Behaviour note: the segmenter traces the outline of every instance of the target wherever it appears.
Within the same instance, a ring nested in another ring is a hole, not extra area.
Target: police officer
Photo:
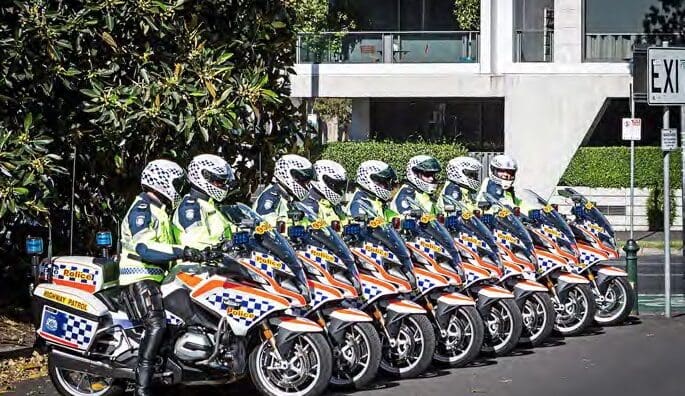
[[[235,177],[233,171],[227,162],[221,157],[210,154],[202,154],[193,158],[188,166],[188,180],[191,186],[190,192],[184,196],[173,217],[173,227],[176,238],[181,244],[200,249],[218,245],[225,239],[231,239],[234,226],[230,221],[219,209],[217,205],[227,197],[229,190],[235,186]]]
[[[441,166],[437,159],[431,156],[425,155],[411,157],[407,165],[406,172],[406,180],[390,203],[390,209],[399,214],[404,213],[411,209],[411,201],[418,203],[422,210],[426,213],[430,213],[434,214],[436,209],[432,195],[437,190],[438,184],[438,175],[441,170]]]
[[[315,162],[313,166],[315,175],[311,183],[311,187],[307,196],[302,203],[310,209],[322,220],[329,224],[335,221],[343,222],[347,218],[341,206],[348,182],[346,171],[339,163],[329,160],[320,160]]]
[[[277,221],[288,221],[288,203],[294,200],[299,201],[303,201],[306,197],[310,187],[310,183],[314,177],[314,168],[309,160],[298,155],[292,154],[287,154],[278,159],[275,164],[274,173],[272,182],[260,195],[255,202],[253,209],[275,228]]]
[[[513,184],[517,173],[517,164],[515,160],[507,155],[497,155],[490,161],[489,172],[489,177],[484,180],[479,192],[478,197],[478,201],[488,201],[485,197],[486,193],[502,203],[512,207],[521,205],[522,201],[516,196]]]
[[[481,162],[474,158],[463,156],[451,159],[447,164],[446,168],[447,180],[437,197],[436,208],[438,213],[443,213],[445,205],[444,201],[444,197],[449,197],[463,204],[465,208],[472,211],[478,208],[476,200],[481,184],[480,175],[482,168]]]
[[[160,284],[166,272],[162,267],[179,258],[195,261],[199,261],[201,256],[198,250],[190,248],[184,249],[174,243],[169,217],[167,210],[176,206],[180,199],[180,186],[183,181],[184,173],[181,167],[175,163],[167,160],[156,160],[149,163],[143,170],[141,179],[142,193],[136,197],[121,225],[121,238],[122,250],[119,282],[122,287],[122,298],[132,319],[142,320],[145,330],[139,349],[136,376],[135,395],[150,395],[150,387],[154,370],[154,361],[164,336],[166,320]]]
[[[397,177],[393,168],[388,164],[384,162],[376,160],[369,160],[361,163],[356,174],[356,188],[352,198],[349,203],[347,209],[348,214],[353,218],[364,217],[370,218],[377,217],[386,217],[386,208],[387,202],[391,199],[393,190],[397,182]]]

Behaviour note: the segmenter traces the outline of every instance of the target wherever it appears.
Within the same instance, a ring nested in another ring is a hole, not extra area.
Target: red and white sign
[[[637,118],[622,118],[622,139],[630,141],[631,140],[637,141],[641,140],[641,119]]]

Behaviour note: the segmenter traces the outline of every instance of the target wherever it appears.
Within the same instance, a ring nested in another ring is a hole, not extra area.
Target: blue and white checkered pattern
[[[120,268],[120,275],[150,275],[155,276],[160,275],[164,276],[165,274],[164,270],[158,267],[150,266],[148,267],[124,267]]]
[[[469,284],[478,280],[482,278],[483,277],[479,274],[475,272],[468,269],[464,268],[465,282],[467,284]]]
[[[97,284],[96,280],[99,273],[99,269],[73,265],[69,264],[61,263],[55,266],[53,270],[53,277],[57,279],[78,283],[84,284],[95,285]],[[65,276],[64,275],[65,270],[76,272],[80,272],[88,275],[92,275],[92,280],[81,278],[77,278]]]
[[[560,263],[555,261],[551,259],[540,255],[537,259],[538,265],[538,271],[541,272],[545,272],[560,264]]]
[[[373,298],[374,298],[384,292],[384,291],[377,286],[373,284],[362,281],[362,289],[363,295],[367,301]]]
[[[477,244],[462,238],[467,237],[470,239],[472,239],[476,237],[463,233],[462,232],[458,238],[457,237],[457,242],[467,247],[476,254],[478,251],[478,247],[485,249],[487,249],[487,246],[485,242],[479,239]]]
[[[310,249],[303,254],[308,259],[317,263],[321,265],[324,270],[328,270],[328,260],[325,260],[312,252],[319,252],[329,256],[333,259],[332,262],[338,264],[342,261],[338,257],[333,254],[328,250],[316,247],[310,247]]]
[[[171,312],[167,310],[165,311],[166,315],[166,322],[169,324],[176,326],[180,326],[184,324],[184,321],[179,317]]]
[[[227,315],[240,324],[249,327],[264,314],[276,308],[276,307],[267,300],[248,295],[235,293],[225,289],[222,293],[210,293],[206,299],[211,305],[220,310],[225,312],[229,306],[229,301],[231,306],[245,313],[255,315],[251,318],[247,318],[242,316],[231,314]]]
[[[419,289],[423,292],[425,292],[437,286],[438,286],[431,278],[423,276],[419,274],[416,274],[417,282]]]
[[[379,249],[384,251],[388,254],[386,257],[362,248],[359,249],[359,252],[372,259],[379,265],[383,265],[383,259],[386,258],[390,260],[395,260],[395,255],[387,249],[381,246],[373,244],[367,244],[375,249]]]
[[[510,240],[505,239],[505,236],[512,237],[514,236],[512,234],[502,231],[498,231],[494,234],[495,238],[496,242],[497,242],[503,245],[509,249],[511,249],[511,242],[508,241]]]
[[[331,298],[330,294],[324,292],[319,289],[315,289],[312,298],[311,306],[314,307],[330,299]]]
[[[64,329],[64,340],[77,344],[80,349],[86,349],[94,336],[97,324],[96,322],[72,315],[68,313],[66,323]]]
[[[580,262],[586,266],[591,265],[601,260],[605,259],[607,258],[596,254],[596,253],[586,250],[582,248],[579,248],[580,254]]]

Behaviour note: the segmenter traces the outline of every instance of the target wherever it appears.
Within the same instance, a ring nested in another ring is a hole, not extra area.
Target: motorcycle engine
[[[174,347],[174,353],[180,360],[192,362],[209,358],[213,350],[213,342],[208,336],[199,330],[191,328],[176,340]]]

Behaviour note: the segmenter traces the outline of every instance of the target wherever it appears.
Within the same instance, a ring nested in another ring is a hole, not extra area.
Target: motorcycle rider
[[[329,160],[318,160],[313,165],[315,176],[311,183],[311,187],[307,196],[302,203],[318,215],[319,218],[330,224],[334,221],[342,222],[346,220],[346,215],[341,206],[348,182],[346,171],[339,163]]]
[[[119,265],[120,271],[119,283],[122,288],[122,299],[132,320],[141,320],[145,330],[139,346],[135,390],[135,395],[150,395],[150,387],[154,371],[154,362],[165,333],[166,319],[160,284],[165,274],[163,267],[180,258],[198,262],[201,258],[199,250],[177,246],[172,234],[169,214],[166,209],[173,209],[180,200],[180,186],[184,177],[184,172],[178,164],[167,160],[154,160],[144,168],[141,178],[142,193],[137,196],[123,220],[121,227],[121,238],[122,252]]]
[[[399,214],[403,213],[410,209],[410,200],[417,202],[425,213],[434,214],[436,210],[434,199],[431,195],[437,190],[438,184],[438,174],[441,170],[441,166],[437,159],[431,156],[425,155],[419,155],[411,158],[408,163],[406,169],[406,181],[400,188],[390,203],[390,209]]]
[[[438,213],[444,212],[444,197],[447,196],[459,202],[472,211],[477,209],[476,197],[481,185],[480,174],[482,167],[481,162],[476,159],[471,157],[462,156],[451,159],[447,164],[446,168],[447,180],[439,194],[436,201],[436,208]]]
[[[217,245],[225,239],[231,239],[235,226],[217,207],[227,196],[229,190],[235,186],[235,176],[229,164],[221,157],[211,154],[202,154],[193,158],[188,166],[188,180],[191,186],[190,192],[184,196],[173,217],[173,225],[175,236],[180,243],[200,249]]]
[[[517,163],[512,157],[503,154],[495,156],[490,162],[489,169],[489,177],[484,180],[481,186],[478,196],[478,201],[486,201],[485,196],[486,193],[497,199],[504,204],[512,207],[517,206],[521,206],[522,202],[516,195],[513,184],[515,180],[517,169]]]
[[[397,177],[393,168],[388,164],[384,162],[376,160],[369,160],[361,163],[356,174],[356,188],[352,198],[347,207],[347,212],[352,218],[376,216],[386,218],[386,203],[391,199],[393,190],[397,182]]]
[[[293,200],[300,201],[305,199],[309,190],[309,185],[315,174],[313,166],[309,160],[301,156],[293,154],[287,154],[278,159],[275,164],[273,180],[271,184],[262,192],[253,205],[253,209],[268,222],[271,226],[275,226],[278,221],[288,221],[288,203]]]

